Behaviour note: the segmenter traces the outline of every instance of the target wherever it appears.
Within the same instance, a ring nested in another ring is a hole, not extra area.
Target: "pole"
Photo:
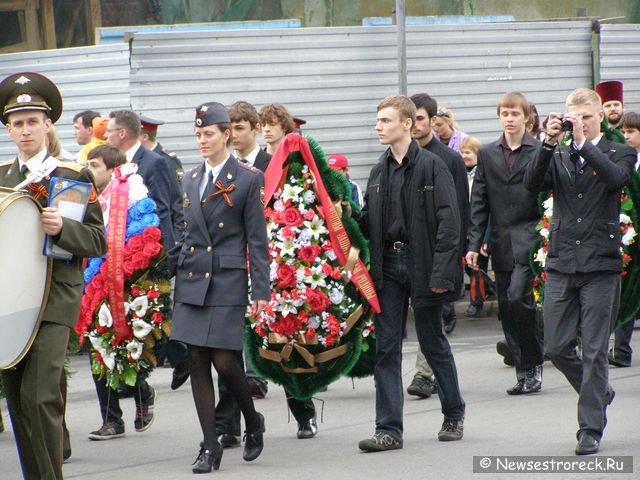
[[[403,95],[407,95],[407,70],[406,47],[405,18],[405,0],[396,0],[396,7],[397,39],[398,74],[398,83],[399,93]]]

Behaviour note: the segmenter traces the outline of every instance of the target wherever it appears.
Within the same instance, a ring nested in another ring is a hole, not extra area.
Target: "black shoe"
[[[142,432],[148,429],[152,424],[154,420],[154,407],[156,396],[156,392],[154,388],[150,386],[151,394],[148,399],[142,401],[136,408],[136,416],[134,422],[134,427],[137,432]]]
[[[218,437],[218,441],[223,448],[231,448],[240,446],[241,442],[239,437],[234,435],[228,434],[220,434]]]
[[[298,423],[299,428],[297,432],[297,439],[307,439],[315,437],[317,435],[318,429],[316,420],[315,416],[303,423]]]
[[[176,390],[180,387],[186,382],[190,375],[190,370],[187,362],[183,362],[173,370],[171,386],[171,390]]]
[[[513,355],[508,345],[505,341],[498,341],[496,345],[496,349],[497,353],[503,357],[504,364],[511,366],[515,366],[515,362],[513,358]]]
[[[525,369],[525,374],[524,383],[522,389],[522,394],[529,394],[538,392],[541,390],[542,382],[542,372],[543,368],[542,364],[537,366]]]
[[[370,438],[359,441],[359,449],[366,452],[374,452],[398,449],[403,448],[403,440],[389,433],[382,431],[378,431]]]
[[[457,419],[449,419],[445,417],[441,429],[438,434],[438,440],[443,441],[456,441],[462,439],[464,432],[464,417]]]
[[[621,368],[626,368],[631,366],[631,360],[627,359],[615,354],[615,351],[609,351],[608,358],[609,365]]]
[[[518,380],[516,384],[511,388],[506,391],[509,395],[519,395],[523,394],[523,390],[525,379],[523,378]]]
[[[259,424],[258,428],[250,433],[245,430],[244,440],[245,444],[244,448],[243,457],[244,461],[251,461],[256,459],[262,451],[264,446],[263,441],[263,433],[265,432],[264,417],[260,412],[255,412],[259,419]]]
[[[206,450],[202,444],[201,445],[198,456],[193,464],[192,472],[195,474],[206,473],[219,469],[223,453],[223,448],[218,444],[216,448],[212,450]]]
[[[90,440],[94,440],[98,441],[103,440],[109,440],[126,436],[125,435],[125,430],[124,425],[116,423],[109,422],[105,422],[100,429],[89,433],[88,437]]]
[[[414,377],[411,384],[407,389],[407,393],[410,395],[417,396],[421,398],[429,398],[433,393],[434,379],[425,376],[417,372]]]
[[[268,391],[268,385],[267,381],[258,377],[247,377],[247,381],[249,384],[251,394],[254,399],[264,399]]]
[[[589,431],[583,431],[579,433],[578,443],[575,450],[576,455],[587,455],[597,453],[599,449],[599,440],[594,437]]]
[[[465,317],[474,318],[479,318],[483,316],[482,313],[482,306],[474,305],[476,304],[469,304],[469,305],[465,311],[464,314]]]
[[[68,430],[66,427],[66,423],[63,427],[63,447],[62,451],[63,459],[63,463],[64,463],[71,457],[72,453],[71,445],[70,440],[70,435]]]
[[[454,315],[452,315],[446,318],[443,317],[443,325],[444,331],[447,335],[453,332],[456,326],[457,321],[457,317]]]

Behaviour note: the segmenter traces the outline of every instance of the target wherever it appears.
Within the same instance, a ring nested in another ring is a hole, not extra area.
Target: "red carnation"
[[[128,249],[133,253],[140,250],[144,247],[145,243],[145,242],[142,235],[137,235],[131,238],[128,240],[126,247]]]
[[[286,226],[288,227],[284,227],[281,231],[282,237],[288,240],[295,238],[296,234],[296,233],[291,226]]]
[[[131,293],[133,297],[138,297],[142,295],[143,294],[143,290],[140,287],[136,286],[132,286],[131,289]]]
[[[277,275],[277,286],[282,289],[289,288],[294,288],[296,284],[296,272],[294,267],[287,265],[282,265],[278,268]]]
[[[283,220],[285,225],[293,227],[297,227],[301,226],[303,220],[300,211],[296,208],[291,207],[286,209],[283,216]]]
[[[330,300],[322,291],[318,290],[314,290],[307,288],[307,294],[308,302],[310,306],[311,310],[317,313],[321,313],[325,311],[330,305]]]
[[[309,264],[313,264],[316,258],[320,255],[322,250],[320,246],[314,244],[301,248],[298,253],[298,258],[301,262],[305,262]]]
[[[162,248],[161,244],[155,242],[153,243],[149,243],[144,246],[143,252],[147,257],[152,258],[159,254],[162,249]]]
[[[161,324],[163,320],[163,315],[159,312],[157,311],[153,313],[151,317],[152,322],[156,324]]]
[[[311,221],[315,217],[315,213],[313,209],[308,209],[304,214],[303,216],[305,220]]]
[[[132,261],[125,261],[123,264],[123,270],[125,274],[126,277],[130,277],[136,270],[136,269]]]
[[[162,235],[161,230],[157,227],[150,226],[146,228],[142,233],[142,238],[145,243],[157,243],[161,241]]]
[[[161,294],[158,290],[154,289],[152,289],[148,291],[146,296],[147,296],[148,299],[153,300],[159,298]]]

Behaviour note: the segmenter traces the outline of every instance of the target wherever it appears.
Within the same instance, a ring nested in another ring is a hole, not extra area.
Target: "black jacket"
[[[460,239],[460,255],[463,256],[467,253],[467,233],[470,220],[469,185],[468,177],[464,161],[459,153],[441,143],[434,135],[430,142],[423,147],[443,160],[452,175],[456,191],[457,202],[460,215],[461,224]]]
[[[456,192],[450,172],[441,159],[419,147],[413,140],[404,159],[409,162],[404,172],[402,203],[413,263],[412,289],[411,296],[413,305],[419,307],[452,300],[456,297],[461,281],[461,272],[458,248],[460,221],[456,198]],[[388,148],[371,171],[365,195],[365,203],[360,218],[361,228],[370,241],[371,262],[370,273],[378,291],[383,288],[383,262],[385,243],[383,211],[388,182],[386,163],[392,152]],[[448,292],[444,294],[434,294],[431,287],[447,288]]]
[[[485,237],[485,233],[490,217],[491,221],[490,229],[492,264],[496,271],[512,271],[515,264],[529,265],[529,252],[534,242],[539,237],[536,227],[541,215],[537,200],[537,195],[528,190],[523,184],[524,173],[527,165],[534,160],[540,142],[530,137],[527,143],[522,144],[520,156],[512,171],[508,171],[499,139],[482,148],[478,155],[478,165],[472,188],[471,199],[471,227],[469,231],[469,251],[479,252]]]
[[[619,272],[621,268],[620,246],[621,238],[619,223],[620,193],[629,180],[636,160],[636,152],[629,146],[610,142],[603,137],[596,147],[588,140],[577,154],[565,146],[551,151],[540,147],[534,162],[527,167],[524,180],[525,186],[534,192],[551,189],[554,195],[553,216],[550,231],[550,239],[545,268],[563,273],[607,271]],[[586,162],[576,170],[575,161],[579,155]]]

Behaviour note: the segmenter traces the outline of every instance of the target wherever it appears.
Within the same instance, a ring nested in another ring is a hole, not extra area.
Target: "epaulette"
[[[169,156],[173,158],[176,158],[177,156],[175,152],[173,152],[169,151],[164,148],[162,148],[162,152]]]
[[[80,173],[85,167],[75,162],[71,161],[64,161],[59,164],[57,168],[64,168],[69,169],[77,173]]]
[[[258,171],[258,169],[252,165],[248,163],[240,162],[238,162],[238,166],[246,170],[250,171],[254,173]]]

